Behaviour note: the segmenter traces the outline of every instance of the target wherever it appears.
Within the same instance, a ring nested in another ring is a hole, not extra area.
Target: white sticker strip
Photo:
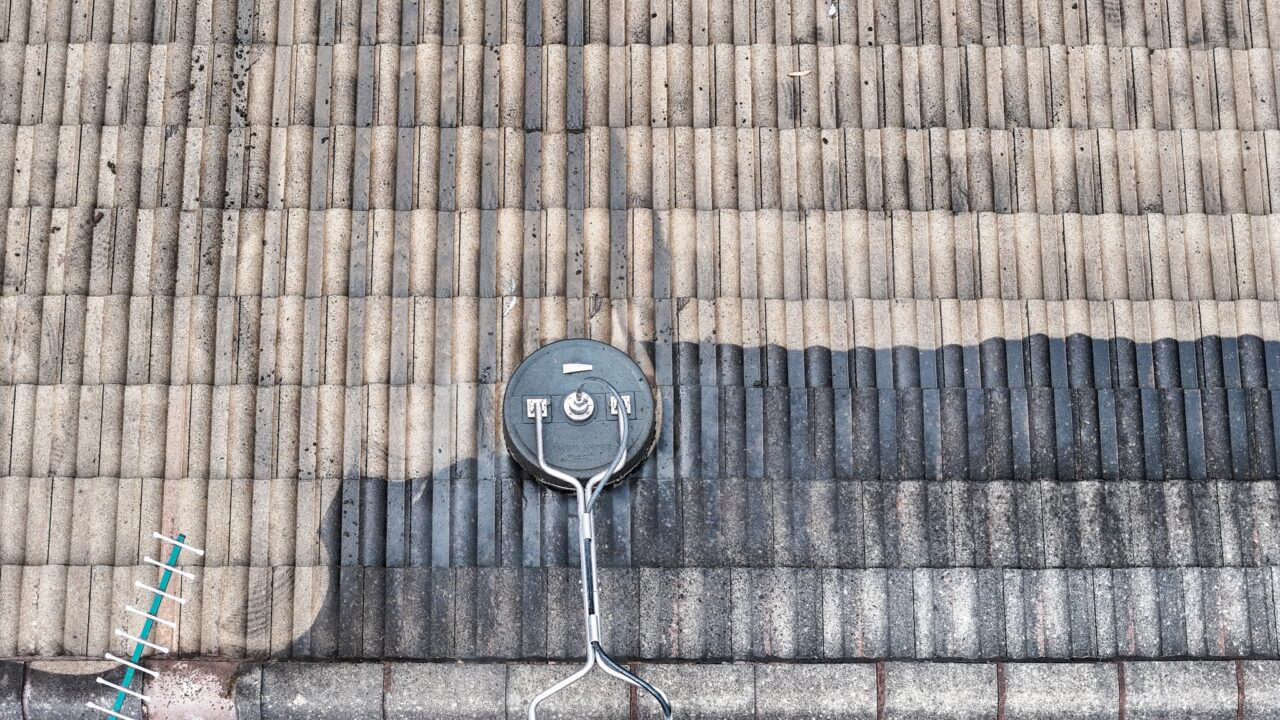
[[[195,578],[194,574],[169,565],[156,560],[146,555],[143,560],[148,563],[186,578],[191,579]]]
[[[110,653],[105,653],[104,657],[109,660],[111,660],[136,670],[147,674],[153,677],[158,677],[158,672],[149,669],[125,659],[116,656]]]
[[[98,683],[112,688],[118,691],[137,698],[146,703],[151,703],[151,697],[128,688],[111,682],[103,678],[99,677],[96,679]]]
[[[125,610],[152,620],[156,622],[167,626],[173,629],[177,628],[177,623],[138,609],[130,605],[126,605]]]
[[[107,708],[99,706],[92,702],[89,702],[85,705],[90,708],[107,714],[115,718],[122,720],[136,720],[129,716],[121,714]]]
[[[130,635],[121,629],[116,629],[115,634],[130,641],[137,643],[155,650],[163,654],[169,654],[169,649],[165,647],[144,639]]]
[[[153,532],[152,537],[187,550],[194,553],[199,556],[203,556],[205,551],[188,544],[169,537],[157,532]]]
[[[140,581],[135,581],[135,586],[167,599],[173,600],[179,604],[185,604],[186,600],[180,597],[150,586]]]

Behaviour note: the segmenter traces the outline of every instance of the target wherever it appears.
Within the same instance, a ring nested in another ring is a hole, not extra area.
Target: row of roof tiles
[[[24,45],[0,42],[0,123],[142,125],[485,126],[558,131],[600,126],[715,127],[1034,127],[1274,130],[1277,126],[1274,52],[1267,48],[1196,50],[1093,46],[1069,48],[813,45],[569,47],[396,45],[273,46],[95,43]]]
[[[647,210],[446,211],[152,210],[74,208],[13,210],[0,229],[0,299],[11,334],[33,331],[67,302],[78,308],[152,306],[182,324],[189,312],[210,313],[239,304],[263,317],[240,330],[254,333],[275,313],[273,301],[295,315],[292,302],[325,301],[345,307],[367,297],[373,305],[395,298],[431,310],[454,299],[462,312],[500,300],[506,317],[516,302],[542,304],[549,315],[590,297],[593,308],[606,301],[625,317],[632,303],[636,335],[671,308],[653,302],[680,298],[682,313],[692,298],[741,317],[748,328],[770,301],[786,301],[794,312],[827,314],[852,301],[855,313],[893,299],[899,308],[935,304],[969,313],[1002,300],[1079,314],[1097,302],[1126,303],[1162,318],[1146,337],[1188,337],[1202,330],[1174,323],[1174,314],[1231,313],[1243,333],[1268,334],[1256,325],[1270,323],[1270,308],[1280,276],[1280,216],[1120,216],[838,211],[830,212]],[[1024,328],[994,324],[982,332],[991,335],[1024,335]],[[1203,333],[1233,334],[1208,317]],[[844,340],[813,337],[805,343],[842,345]],[[192,325],[214,329],[202,315]],[[928,339],[903,338],[895,342],[928,343]],[[1090,332],[1075,322],[1070,332]]]
[[[908,389],[679,386],[663,399],[669,422],[655,462],[668,476],[687,478],[709,472],[748,477],[1019,480],[1059,476],[1072,479],[1260,479],[1275,473],[1278,395],[1263,389],[1022,389]],[[296,473],[303,478],[371,477],[424,478],[451,464],[433,455],[472,459],[478,432],[490,442],[500,432],[488,415],[497,410],[495,385],[460,383],[440,390],[424,385],[343,387],[164,386],[22,386],[0,388],[6,411],[0,418],[0,468],[4,474],[90,478],[118,473],[134,477],[282,477]]]
[[[471,2],[455,0],[385,1],[364,4],[321,0],[257,0],[251,3],[146,2],[106,7],[70,0],[45,3],[28,0],[6,0],[0,19],[0,40],[36,42],[83,41],[135,43],[178,41],[237,43],[401,43],[486,44],[698,44],[811,43],[987,45],[1103,44],[1159,47],[1280,47],[1280,19],[1264,0],[1185,0],[1167,5],[1128,0],[1122,2],[1045,0],[915,0],[903,4],[890,0],[800,0],[667,3],[647,0],[495,0]]]
[[[688,568],[678,570],[601,568],[603,644],[619,658],[706,660],[1028,659],[1039,660],[1163,657],[1274,657],[1278,652],[1275,597],[1280,588],[1276,567],[1249,569],[984,570],[976,569],[855,570]],[[196,567],[197,579],[178,589],[187,601],[177,616],[177,629],[157,628],[154,641],[183,655],[285,659],[394,658],[431,659],[535,658],[572,659],[582,652],[581,599],[576,568],[404,568],[398,567]],[[133,580],[153,581],[153,566],[0,566],[0,606],[13,621],[0,628],[0,653],[6,657],[123,654],[122,641],[111,632],[131,622],[122,607],[144,597]]]
[[[631,667],[669,693],[678,716],[717,720],[724,718],[871,720],[1008,718],[1086,720],[1193,718],[1200,720],[1257,720],[1273,717],[1280,703],[1275,687],[1280,673],[1274,661],[1136,661],[1119,663],[1012,663],[756,664],[686,665],[643,663]],[[286,717],[313,720],[514,720],[525,717],[528,702],[539,690],[574,670],[570,665],[475,663],[243,663],[232,661],[154,662],[163,672],[157,679],[144,678],[152,720],[174,720],[195,715],[222,720],[267,720]],[[84,698],[93,696],[91,675],[108,667],[95,661],[37,661],[0,665],[0,720],[50,716],[85,719]],[[592,720],[629,716],[651,720],[661,717],[655,703],[599,673],[541,705],[543,716]],[[136,716],[141,712],[134,700],[123,709]],[[104,691],[97,702],[111,702]]]
[[[453,212],[475,209],[653,209],[827,211],[949,211],[962,217],[978,214],[1271,214],[1280,204],[1280,131],[945,130],[865,129],[829,130],[593,128],[582,133],[543,133],[496,129],[372,128],[207,128],[176,132],[157,127],[104,127],[0,126],[0,157],[13,169],[0,173],[0,199],[11,208],[8,223],[22,241],[27,208],[258,209],[436,209]],[[95,224],[83,222],[67,232],[90,233]]]
[[[66,393],[83,387],[117,394],[168,393],[163,386],[233,389],[249,395],[272,386],[363,390],[361,386],[436,386],[502,383],[528,353],[553,340],[586,334],[631,351],[649,365],[658,385],[800,388],[1021,388],[1068,389],[1119,388],[1280,390],[1280,321],[1275,304],[1256,301],[1151,302],[886,300],[825,301],[664,299],[624,301],[501,298],[289,297],[133,297],[115,295],[2,298],[4,336],[0,348],[0,386],[24,388],[21,393]]]
[[[892,477],[937,476],[965,454],[935,436],[942,418],[964,419],[1006,459],[975,477],[1115,475],[1144,461],[1150,477],[1249,477],[1268,472],[1274,457],[1273,416],[1280,360],[1274,343],[1274,305],[1248,303],[852,302],[701,302],[655,300],[656,313],[627,334],[628,308],[612,303],[591,332],[623,344],[649,362],[674,425],[672,446],[693,453],[702,442],[727,443],[750,436],[753,419],[772,418],[806,441],[797,447],[824,446],[838,463],[866,467],[846,431],[873,439],[864,447]],[[115,296],[74,302],[16,303],[5,366],[4,459],[9,473],[100,475],[129,457],[125,475],[235,475],[288,476],[294,471],[273,470],[279,454],[306,463],[318,477],[354,472],[382,476],[388,454],[400,468],[425,436],[454,445],[452,424],[442,433],[430,416],[491,418],[501,380],[529,350],[570,330],[572,318],[551,312],[565,301],[503,302],[516,316],[509,332],[498,332],[498,300],[389,298],[267,301],[285,314],[260,314],[258,300],[135,302]],[[278,450],[274,433],[287,427],[294,441],[319,433],[327,441],[319,453]],[[201,322],[188,326],[166,321],[165,311],[180,306]],[[458,433],[497,435],[491,419]],[[494,332],[478,332],[487,314]],[[378,439],[366,456],[365,437]],[[749,443],[753,453],[769,446]]]
[[[768,567],[849,568],[877,567],[1088,568],[1269,567],[1280,563],[1277,491],[1270,481],[1132,481],[1128,480],[1008,482],[849,481],[810,477],[777,479],[704,477],[664,479],[645,469],[631,487],[618,490],[601,509],[600,556],[609,565],[645,567]],[[209,546],[209,563],[289,572],[296,566],[560,566],[576,562],[570,502],[517,477],[507,461],[496,471],[463,460],[407,481],[374,478],[274,479],[0,478],[6,525],[0,535],[0,563],[39,567],[140,563],[150,546],[138,538],[154,527],[188,534]]]

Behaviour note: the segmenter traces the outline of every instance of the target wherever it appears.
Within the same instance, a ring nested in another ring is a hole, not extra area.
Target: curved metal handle
[[[616,663],[603,649],[597,641],[594,645],[602,667],[608,673],[646,691],[655,698],[660,705],[665,720],[672,720],[672,707],[664,693],[626,668]]]
[[[608,480],[621,471],[626,463],[628,423],[626,408],[621,395],[613,385],[606,380],[597,376],[591,376],[586,380],[595,380],[604,385],[613,398],[618,411],[619,446],[614,460],[607,469],[598,473],[589,480],[586,487],[588,497],[586,508],[590,512]]]
[[[620,471],[625,464],[627,447],[628,418],[621,395],[611,383],[597,376],[589,376],[586,381],[594,380],[603,384],[614,399],[618,409],[619,445],[613,461],[605,468],[588,479],[584,485],[579,479],[566,472],[556,468],[546,461],[544,451],[542,415],[535,412],[535,431],[537,458],[540,468],[549,475],[565,482],[575,489],[584,489],[587,494],[586,507],[588,512],[592,509],[608,479]]]
[[[579,521],[579,546],[583,585],[584,619],[587,641],[585,662],[582,668],[539,694],[529,703],[528,720],[536,720],[536,709],[540,703],[584,677],[598,661],[605,672],[646,691],[659,702],[665,720],[670,720],[672,713],[670,702],[662,692],[617,663],[604,650],[599,641],[599,608],[596,583],[593,507],[606,483],[625,466],[627,446],[628,421],[626,408],[621,396],[613,385],[602,378],[594,376],[586,379],[601,382],[613,397],[618,409],[619,447],[613,462],[592,476],[584,483],[567,472],[554,468],[545,459],[541,413],[535,413],[536,450],[539,467],[549,475],[565,482],[574,489],[577,501]]]

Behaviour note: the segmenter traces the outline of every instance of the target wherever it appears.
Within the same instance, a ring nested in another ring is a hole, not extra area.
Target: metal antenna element
[[[116,690],[115,700],[110,708],[100,706],[93,702],[87,702],[86,706],[119,720],[137,720],[121,712],[128,697],[135,697],[150,705],[151,697],[129,688],[138,671],[156,678],[158,673],[141,665],[142,654],[148,647],[162,654],[168,654],[170,649],[148,639],[157,623],[176,630],[176,623],[159,617],[159,613],[164,600],[169,599],[180,605],[185,603],[185,599],[167,591],[172,577],[177,575],[194,580],[194,574],[177,568],[178,559],[182,551],[186,550],[198,556],[204,556],[204,551],[186,543],[186,536],[180,533],[175,539],[153,531],[152,537],[173,547],[166,562],[161,562],[148,556],[144,558],[145,562],[161,569],[162,573],[157,588],[135,580],[135,586],[149,592],[152,596],[149,613],[126,605],[126,611],[146,618],[139,636],[131,635],[122,629],[116,629],[115,635],[134,643],[129,659],[118,657],[109,652],[104,657],[126,668],[122,682],[117,684],[100,677],[96,679],[98,683]]]
[[[586,636],[586,659],[583,667],[568,677],[543,691],[531,701],[528,710],[528,720],[536,720],[536,710],[540,703],[585,676],[598,663],[605,672],[647,692],[654,697],[661,706],[664,719],[669,720],[672,716],[671,705],[664,693],[613,660],[602,647],[600,639],[600,609],[595,568],[594,522],[593,509],[603,488],[626,464],[628,432],[627,412],[621,410],[618,414],[619,444],[616,456],[608,466],[583,481],[550,465],[544,457],[543,420],[541,414],[534,414],[538,466],[546,474],[564,482],[574,490],[577,502],[580,562]],[[612,384],[600,377],[592,376],[585,380],[598,382],[604,385],[619,408],[623,407],[623,398]]]

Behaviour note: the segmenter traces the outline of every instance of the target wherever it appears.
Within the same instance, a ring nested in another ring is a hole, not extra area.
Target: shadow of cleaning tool
[[[157,588],[135,580],[135,586],[149,592],[152,597],[148,612],[126,605],[125,611],[145,618],[140,634],[135,637],[119,627],[114,634],[132,643],[133,648],[128,660],[107,652],[104,657],[126,668],[122,682],[117,684],[100,677],[96,679],[98,683],[116,690],[116,697],[110,709],[87,701],[86,706],[120,720],[137,720],[121,712],[128,697],[133,697],[150,704],[152,698],[130,688],[136,674],[140,672],[158,678],[158,673],[139,664],[143,653],[147,647],[161,654],[169,654],[169,649],[149,639],[156,623],[176,630],[176,623],[160,617],[161,606],[166,599],[181,605],[187,601],[167,590],[174,575],[194,580],[194,574],[177,568],[180,554],[185,550],[197,556],[204,556],[204,551],[186,543],[186,537],[182,533],[173,538],[154,531],[152,537],[172,547],[167,562],[161,562],[149,556],[143,557],[146,563],[161,569],[161,576]]]

